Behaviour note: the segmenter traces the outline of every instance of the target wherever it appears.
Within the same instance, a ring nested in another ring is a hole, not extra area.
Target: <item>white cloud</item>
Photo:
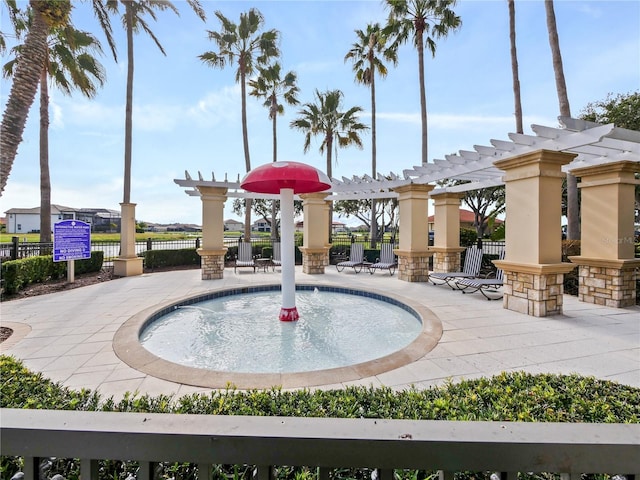
[[[194,105],[187,110],[187,116],[196,121],[201,128],[208,128],[222,123],[233,122],[237,122],[240,114],[240,85],[225,86],[221,90],[209,92]]]

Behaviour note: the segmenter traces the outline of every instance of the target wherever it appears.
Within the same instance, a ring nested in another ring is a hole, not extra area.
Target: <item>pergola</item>
[[[509,133],[509,140],[490,140],[491,146],[474,146],[474,151],[465,151],[422,165],[403,170],[402,174],[333,178],[330,192],[302,195],[305,219],[304,224],[303,269],[304,273],[324,273],[330,246],[326,237],[330,201],[375,198],[397,198],[399,202],[401,235],[397,253],[399,260],[398,279],[408,281],[427,281],[429,272],[428,261],[434,256],[434,271],[454,271],[460,269],[459,222],[458,211],[462,194],[467,191],[501,185],[506,185],[506,217],[508,222],[505,260],[496,263],[505,271],[504,307],[538,316],[562,312],[562,277],[578,265],[580,270],[580,300],[620,307],[635,304],[635,271],[640,262],[634,258],[634,205],[635,173],[640,172],[640,132],[571,118],[560,117],[561,128],[532,125],[533,135]],[[203,203],[203,279],[221,278],[224,269],[223,206],[227,197],[277,198],[272,195],[263,195],[242,191],[239,178],[235,181],[217,181],[213,172],[211,180],[205,180],[200,172],[195,180],[185,170],[185,178],[174,180],[187,194],[200,197]],[[582,197],[582,234],[581,255],[568,263],[561,262],[561,184],[568,171],[581,179]],[[427,247],[428,199],[433,200],[435,207],[435,246]],[[443,179],[464,180],[470,182],[439,189],[433,184]]]

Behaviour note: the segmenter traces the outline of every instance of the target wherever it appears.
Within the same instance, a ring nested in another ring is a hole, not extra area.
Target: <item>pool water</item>
[[[277,291],[265,291],[226,296],[175,307],[171,311],[148,323],[139,335],[144,348],[160,358],[186,366],[226,372],[251,373],[276,373],[307,372],[347,366],[380,358],[406,347],[421,333],[422,323],[415,312],[391,302],[369,296],[316,290],[296,291],[296,304],[301,319],[296,322],[282,322],[278,320],[281,304],[281,293]]]

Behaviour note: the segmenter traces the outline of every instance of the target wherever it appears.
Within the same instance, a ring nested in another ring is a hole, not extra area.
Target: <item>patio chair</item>
[[[460,289],[459,288],[456,283],[457,280],[462,279],[473,279],[479,277],[483,254],[483,250],[474,246],[467,248],[465,256],[463,268],[461,272],[447,272],[431,273],[429,276],[429,281],[435,285],[442,285],[446,283],[448,285],[454,290]]]
[[[275,269],[276,266],[282,266],[281,253],[281,243],[279,242],[273,242],[273,248],[271,262],[272,260],[272,265]]]
[[[375,263],[369,266],[369,273],[372,274],[378,269],[384,269],[388,270],[390,275],[393,275],[397,266],[396,256],[393,251],[394,245],[391,243],[385,244],[381,244],[380,258],[377,258]]]
[[[351,246],[349,260],[340,262],[336,265],[337,271],[341,273],[344,268],[350,267],[354,269],[355,273],[359,273],[364,265],[364,248],[363,244],[359,243],[352,243]]]
[[[238,253],[236,257],[234,268],[234,273],[236,272],[238,267],[249,267],[253,268],[255,274],[256,268],[256,264],[253,257],[252,252],[252,246],[250,242],[239,242],[238,247]]]
[[[479,291],[488,300],[497,300],[503,298],[503,293],[496,297],[489,297],[486,292],[497,292],[499,288],[503,286],[503,278],[504,274],[502,269],[497,268],[495,278],[468,278],[457,280],[456,282],[463,294],[464,293],[473,293]],[[499,260],[504,260],[505,253],[503,249],[499,255]]]

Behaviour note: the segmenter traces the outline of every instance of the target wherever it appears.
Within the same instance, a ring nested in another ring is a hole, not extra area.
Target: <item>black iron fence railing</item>
[[[381,243],[394,243],[397,247],[397,238],[387,237],[383,241],[373,242],[363,236],[335,235],[330,240],[331,244],[330,257],[333,262],[342,260],[349,255],[351,244],[355,242],[364,243],[365,247],[365,256],[368,261],[374,261],[379,254]],[[43,255],[51,255],[53,251],[53,243],[22,242],[15,236],[12,243],[0,243],[0,260],[11,260]],[[149,250],[164,250],[194,248],[201,248],[201,237],[173,240],[156,240],[151,238],[141,241],[136,241],[136,254],[140,255]],[[93,241],[91,245],[92,251],[104,251],[104,265],[108,267],[112,265],[112,260],[120,255],[120,241]],[[271,255],[274,240],[269,237],[252,237],[249,241],[252,245],[253,254],[258,257],[267,257]],[[230,261],[235,259],[238,243],[246,241],[243,237],[225,237],[224,242],[228,250],[226,259]],[[483,246],[485,253],[497,255],[504,246],[504,242],[490,242],[484,241]],[[303,241],[302,235],[296,235],[295,246],[301,246]],[[301,255],[297,251],[296,262],[301,263]]]

